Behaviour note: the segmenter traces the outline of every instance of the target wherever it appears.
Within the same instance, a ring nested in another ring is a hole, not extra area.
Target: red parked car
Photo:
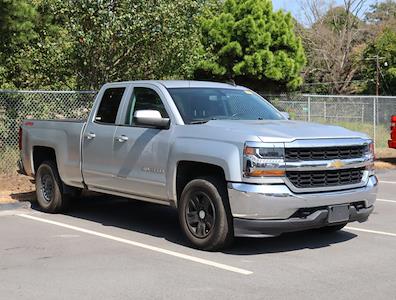
[[[395,148],[396,150],[396,115],[395,115],[391,117],[391,138],[388,142],[389,148]]]

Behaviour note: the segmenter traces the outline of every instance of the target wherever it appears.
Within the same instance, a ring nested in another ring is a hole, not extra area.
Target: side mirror
[[[282,115],[288,120],[290,120],[290,116],[289,113],[285,112],[281,112]]]
[[[156,110],[136,110],[134,114],[134,122],[136,125],[154,127],[160,129],[168,129],[170,125],[170,119],[168,118],[164,118],[162,117],[160,112]]]

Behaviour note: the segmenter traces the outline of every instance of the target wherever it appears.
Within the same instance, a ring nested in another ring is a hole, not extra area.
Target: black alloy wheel
[[[214,205],[211,200],[207,194],[201,191],[195,191],[190,195],[188,204],[185,211],[186,215],[187,224],[190,231],[195,237],[200,238],[206,238],[210,233],[214,226],[216,218],[215,213],[215,209]]]

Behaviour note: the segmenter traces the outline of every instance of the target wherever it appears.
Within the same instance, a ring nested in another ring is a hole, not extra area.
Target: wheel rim
[[[186,209],[186,219],[188,227],[190,231],[195,237],[200,238],[206,238],[211,232],[214,226],[215,222],[215,209],[213,203],[208,195],[202,192],[194,192],[190,195]]]
[[[41,190],[43,197],[46,202],[50,202],[52,198],[54,188],[54,184],[52,176],[48,174],[44,174],[41,178]]]

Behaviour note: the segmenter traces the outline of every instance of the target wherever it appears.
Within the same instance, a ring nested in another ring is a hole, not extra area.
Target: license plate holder
[[[329,206],[328,211],[329,209],[328,218],[328,223],[333,224],[331,223],[336,223],[345,222],[349,220],[349,205],[337,205],[333,206]]]

